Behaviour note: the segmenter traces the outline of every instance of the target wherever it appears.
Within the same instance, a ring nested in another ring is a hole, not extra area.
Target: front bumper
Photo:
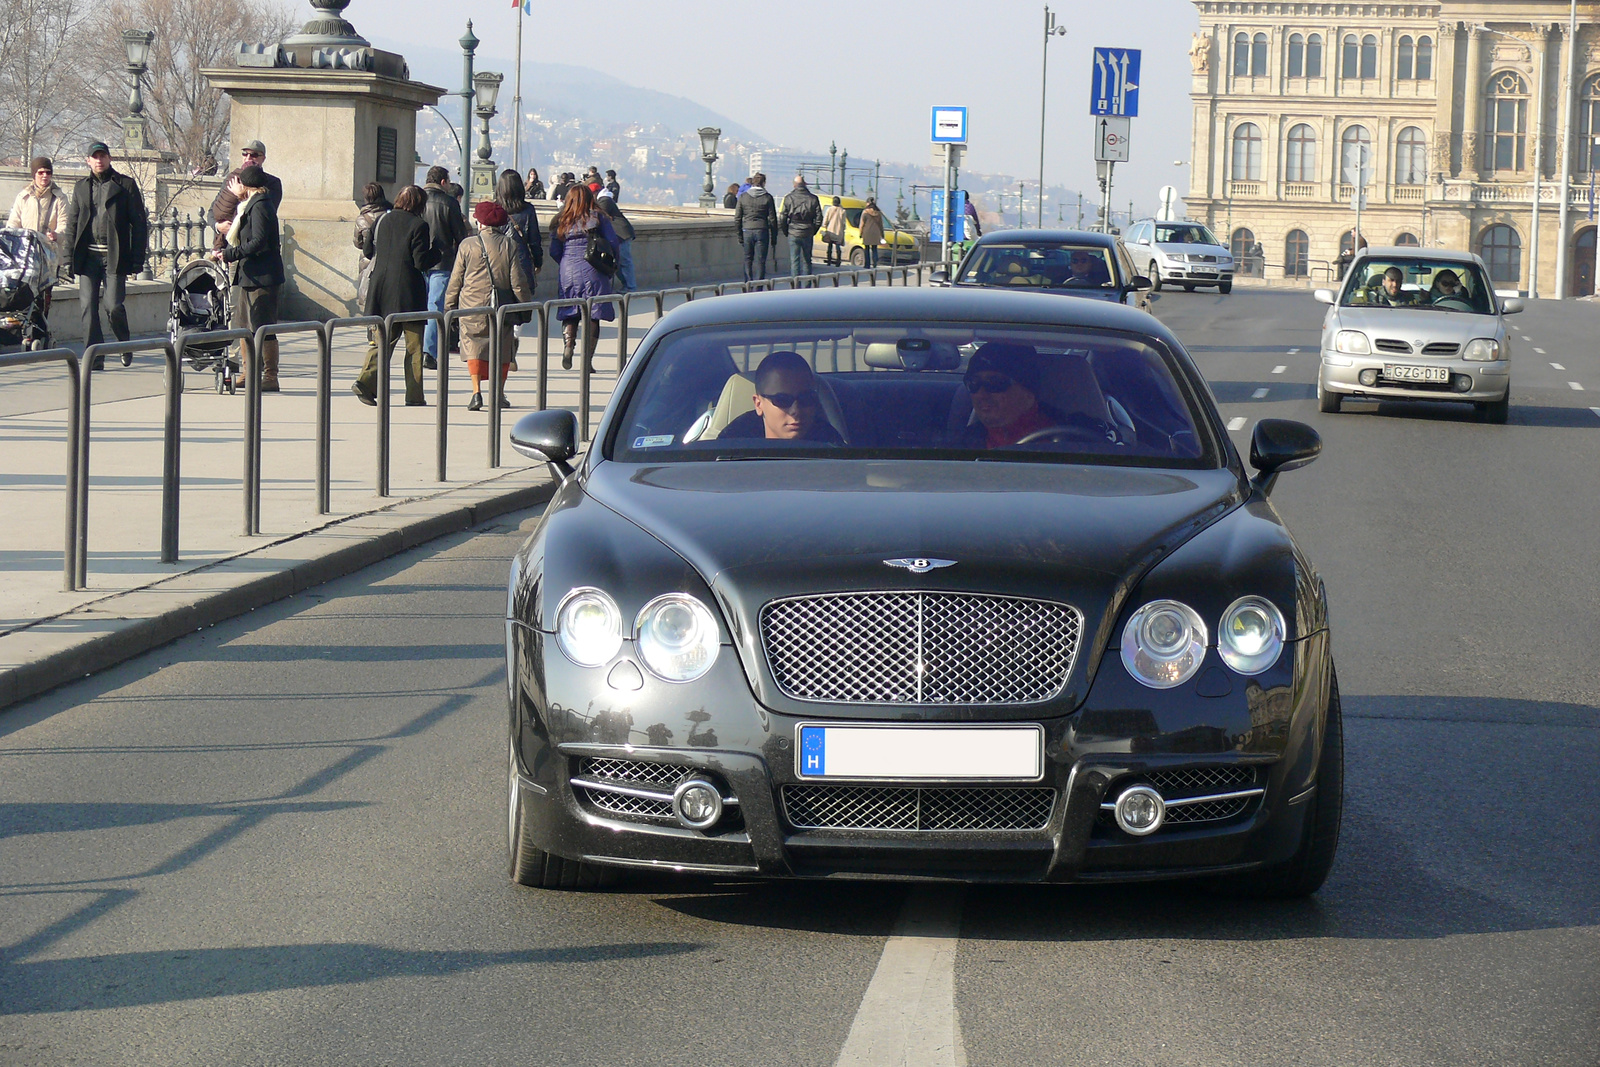
[[[1219,266],[1212,264],[1174,264],[1158,263],[1163,280],[1170,281],[1187,281],[1198,284],[1214,284],[1231,281],[1235,272],[1232,266]]]
[[[1395,354],[1350,355],[1324,350],[1321,355],[1319,383],[1324,391],[1360,397],[1453,401],[1497,401],[1505,398],[1509,390],[1510,360],[1484,362],[1413,357]],[[1446,368],[1452,377],[1447,385],[1428,385],[1391,381],[1383,376],[1385,364],[1421,365]],[[1362,384],[1362,371],[1376,372],[1377,380],[1371,384]]]
[[[690,699],[685,689],[647,682],[643,691],[607,695],[603,672],[575,669],[557,654],[537,674],[520,671],[513,722],[532,842],[557,855],[611,865],[758,877],[879,877],[998,881],[1096,882],[1184,877],[1244,870],[1286,860],[1297,849],[1311,798],[1330,670],[1326,632],[1291,644],[1277,667],[1256,679],[1226,675],[1214,651],[1195,681],[1171,691],[1147,690],[1133,681],[1112,656],[1084,704],[1071,715],[1042,720],[1046,774],[1038,783],[820,783],[799,780],[795,767],[796,728],[802,720],[757,706],[733,656],[723,656]],[[1021,829],[907,829],[819,827],[796,813],[800,789],[877,790],[860,803],[872,810],[887,790],[922,789],[919,807],[942,801],[933,794],[1029,789],[1049,792],[1047,814]],[[1119,830],[1100,807],[1129,783],[1180,778],[1193,769],[1248,776],[1263,790],[1225,818],[1172,825],[1139,839]],[[692,775],[712,781],[735,805],[708,831],[686,829],[661,810],[627,812],[582,782],[593,781],[596,767],[668,767],[666,779]],[[561,701],[543,699],[537,680],[566,695]],[[884,721],[895,721],[898,709],[885,709]]]

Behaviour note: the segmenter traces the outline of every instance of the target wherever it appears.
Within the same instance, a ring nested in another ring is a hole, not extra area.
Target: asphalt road
[[[445,540],[0,713],[0,1064],[824,1064],[859,1062],[873,1012],[914,1000],[916,1031],[948,1030],[957,1042],[922,1061],[982,1064],[1586,1065],[1600,1063],[1600,595],[1600,345],[1600,306],[1538,304],[1520,319],[1510,425],[1484,426],[1462,409],[1390,405],[1321,416],[1313,401],[1319,307],[1308,296],[1239,291],[1231,295],[1165,293],[1156,310],[1192,345],[1242,446],[1259,416],[1300,417],[1324,433],[1323,458],[1282,478],[1274,497],[1328,581],[1346,718],[1348,806],[1339,860],[1324,891],[1303,904],[1242,903],[1180,887],[908,889],[885,883],[756,884],[634,879],[615,891],[573,895],[512,888],[503,877],[504,690],[500,640],[505,562],[535,516]]]

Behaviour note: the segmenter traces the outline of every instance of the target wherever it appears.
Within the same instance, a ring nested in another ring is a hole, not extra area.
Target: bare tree
[[[82,135],[94,109],[85,82],[85,46],[95,14],[88,0],[0,0],[0,153],[25,159],[36,154],[56,154],[72,138]]]

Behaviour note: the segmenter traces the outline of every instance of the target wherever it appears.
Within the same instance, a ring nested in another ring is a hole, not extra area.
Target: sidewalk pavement
[[[330,515],[315,513],[315,343],[305,336],[282,338],[281,393],[263,395],[261,535],[243,535],[244,397],[215,393],[211,372],[185,372],[180,453],[179,563],[160,563],[164,361],[143,354],[127,369],[113,356],[95,377],[91,420],[87,590],[62,591],[66,449],[65,372],[58,366],[17,367],[0,374],[0,612],[0,708],[161,645],[179,636],[360,568],[428,540],[546,500],[554,489],[546,468],[511,450],[508,435],[517,417],[536,408],[536,339],[522,338],[519,370],[508,379],[500,469],[488,467],[487,413],[465,410],[471,384],[460,357],[451,357],[446,482],[436,481],[436,377],[428,371],[428,408],[405,407],[399,344],[392,365],[390,496],[376,496],[376,409],[365,406],[349,390],[367,350],[362,330],[348,329],[334,335]],[[615,329],[608,323],[601,335],[591,386],[592,428],[608,401],[619,369]],[[560,333],[552,337],[548,407],[578,410],[579,373],[560,370]],[[635,347],[655,318],[640,301],[630,324],[630,347]]]

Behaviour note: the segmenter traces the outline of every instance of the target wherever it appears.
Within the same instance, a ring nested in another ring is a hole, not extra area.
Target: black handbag
[[[598,224],[587,232],[587,243],[583,258],[587,263],[607,278],[614,276],[618,268],[616,255],[611,246],[602,233],[601,228]]]

